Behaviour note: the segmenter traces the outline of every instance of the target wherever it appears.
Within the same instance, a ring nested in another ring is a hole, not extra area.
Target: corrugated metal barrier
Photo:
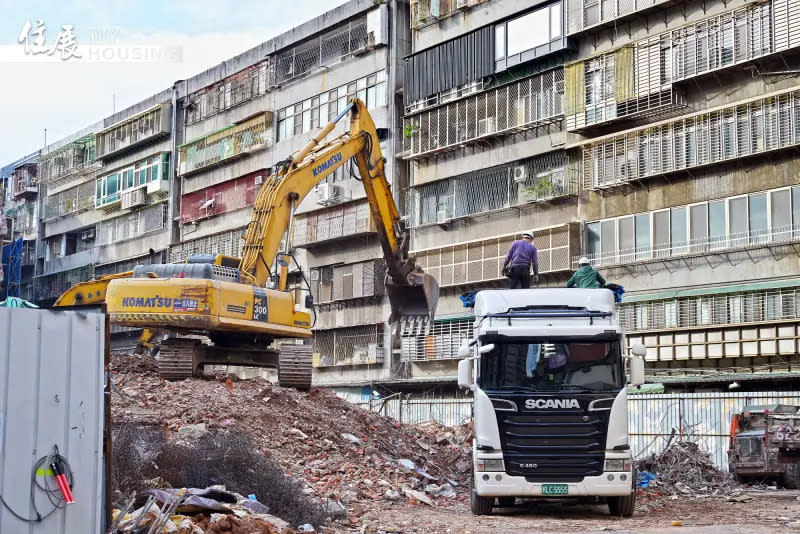
[[[674,439],[690,439],[699,443],[702,449],[709,453],[716,466],[727,470],[727,453],[731,415],[740,411],[746,404],[767,404],[778,403],[800,405],[800,391],[792,392],[740,392],[634,395],[629,396],[629,429],[632,451],[635,457],[642,457],[662,450],[674,432]],[[469,422],[472,416],[471,398],[396,398],[364,400],[359,394],[338,393],[344,398],[364,408],[372,410],[402,422],[411,424],[432,421],[448,426],[456,426]]]

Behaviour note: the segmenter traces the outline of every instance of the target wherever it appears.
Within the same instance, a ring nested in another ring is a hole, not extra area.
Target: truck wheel
[[[635,493],[626,496],[610,497],[608,499],[608,505],[611,516],[631,517],[633,514],[635,506]]]
[[[498,505],[501,507],[512,507],[514,506],[516,501],[515,497],[500,497],[496,500],[498,500]]]
[[[786,466],[786,471],[782,474],[781,481],[784,488],[789,489],[796,489],[800,488],[800,463],[793,463]]]
[[[488,515],[491,513],[494,501],[495,498],[479,496],[477,493],[473,483],[471,484],[470,499],[470,507],[473,515]]]

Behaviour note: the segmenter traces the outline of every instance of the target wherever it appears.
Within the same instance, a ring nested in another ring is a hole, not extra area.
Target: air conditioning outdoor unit
[[[437,223],[439,224],[443,224],[447,222],[448,222],[449,218],[448,217],[448,211],[445,209],[441,209],[437,211]]]
[[[262,175],[258,175],[254,177],[254,185],[262,185],[264,182],[264,176]]]
[[[96,235],[96,231],[94,228],[90,228],[92,229],[84,230],[81,234],[80,239],[85,242],[92,241],[95,239]]]
[[[147,205],[149,200],[144,188],[123,192],[121,196],[121,209],[127,209]]]
[[[513,180],[516,183],[525,183],[528,177],[528,173],[527,168],[523,165],[517,165],[512,168]]]
[[[478,121],[478,135],[481,136],[493,134],[497,131],[497,122],[496,117],[488,117]]]
[[[319,185],[317,189],[318,197],[317,204],[325,206],[340,203],[342,200],[342,191],[340,185],[327,183]]]

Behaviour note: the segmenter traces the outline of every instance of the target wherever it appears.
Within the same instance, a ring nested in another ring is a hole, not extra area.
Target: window
[[[787,189],[770,192],[770,205],[771,203],[770,213],[771,235],[773,240],[784,240],[791,235],[791,221],[792,217],[791,204],[791,191]]]
[[[698,298],[695,302],[696,324],[699,325],[708,325],[712,323],[711,304],[711,300],[708,298]]]
[[[767,193],[751,195],[748,198],[749,223],[750,243],[761,243],[769,240],[769,234],[767,208]]]
[[[603,258],[607,258],[608,263],[613,263],[615,259],[617,248],[615,230],[615,220],[601,221],[601,253]]]
[[[653,245],[656,257],[663,257],[669,255],[670,239],[670,214],[669,210],[665,210],[653,213]]]
[[[635,235],[636,259],[650,258],[650,214],[641,214],[635,216]]]
[[[709,237],[710,249],[721,248],[725,246],[726,237],[725,204],[724,200],[708,202]]]
[[[346,85],[341,86],[278,111],[278,124],[277,133],[279,141],[314,130],[333,120],[338,114],[344,110],[349,100],[356,97],[362,99],[369,109],[386,106],[387,100],[387,84],[386,71],[382,70]]]
[[[775,320],[783,318],[781,293],[769,293],[765,295],[765,320]]]
[[[650,312],[649,303],[644,303],[640,304],[636,303],[635,306],[634,330],[639,330],[650,329]]]
[[[587,250],[591,258],[599,258],[601,254],[601,249],[600,222],[590,223],[586,225],[587,237]]]
[[[499,24],[495,26],[495,53],[496,60],[512,57],[546,44],[562,36],[561,3],[557,2],[546,7],[538,9],[527,14]]]
[[[733,296],[728,296],[728,323],[739,323],[743,322],[743,297],[740,295]]]
[[[664,302],[664,314],[665,322],[664,320],[665,327],[670,328],[674,328],[678,326],[678,304],[677,300],[672,300]]]
[[[690,234],[691,252],[706,250],[707,239],[708,235],[708,204],[703,204],[695,205],[690,207]]]
[[[621,218],[618,220],[619,240],[620,261],[626,262],[631,261],[635,258],[634,254],[635,250],[634,239],[634,218],[630,216]]]
[[[800,187],[792,187],[792,221],[793,233],[794,237],[800,237]]]
[[[165,177],[168,164],[168,153],[161,153],[136,162],[128,167],[106,176],[101,177],[96,180],[96,189],[95,206],[99,207],[120,200],[119,193],[141,187],[152,181],[156,181]]]
[[[673,255],[686,253],[687,249],[687,232],[686,209],[685,207],[677,207],[671,209],[670,225],[671,235],[671,246]]]
[[[747,197],[737,197],[729,200],[729,214],[730,242],[730,246],[734,247],[744,245],[747,241],[748,224],[747,209]]]

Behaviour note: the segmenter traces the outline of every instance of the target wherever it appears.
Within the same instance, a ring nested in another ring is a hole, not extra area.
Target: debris
[[[303,440],[304,440],[308,439],[308,435],[296,428],[290,428],[288,432],[298,437]]]
[[[742,503],[747,502],[754,500],[754,497],[747,495],[742,494],[740,495],[734,496],[727,499],[729,503],[730,502]]]
[[[434,506],[434,503],[428,496],[421,492],[413,490],[405,486],[403,489],[405,495],[417,501],[421,502],[430,506]]]
[[[390,489],[389,489],[385,492],[384,496],[386,500],[394,501],[399,500],[401,496],[400,493],[394,490]]]
[[[201,438],[209,432],[205,423],[199,423],[197,424],[190,424],[182,426],[178,429],[178,435],[183,438],[187,439],[196,440]]]
[[[647,471],[640,471],[637,476],[637,486],[641,488],[647,488],[650,486],[651,482],[656,480],[656,476],[651,473]]]
[[[671,522],[671,526],[675,527],[679,527],[682,526],[682,522],[679,520],[674,520]]]
[[[361,439],[352,434],[348,433],[343,433],[342,432],[341,437],[350,442],[359,444],[363,443]]]
[[[396,460],[396,462],[403,467],[409,470],[412,470],[416,468],[416,464],[412,461],[408,459],[400,459]]]
[[[730,473],[718,469],[712,462],[708,453],[701,451],[697,442],[681,440],[673,442],[665,449],[659,453],[651,455],[636,462],[636,466],[640,473],[639,486],[645,488],[656,485],[661,494],[679,494],[684,497],[699,497],[710,494],[721,495],[730,495],[739,488]],[[646,486],[642,486],[644,472],[648,474]]]

